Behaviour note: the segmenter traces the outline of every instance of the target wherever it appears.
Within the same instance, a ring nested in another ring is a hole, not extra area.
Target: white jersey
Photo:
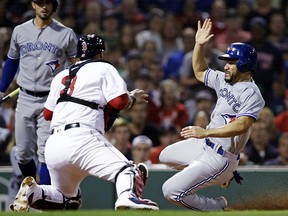
[[[216,91],[217,97],[217,102],[214,110],[211,116],[211,121],[207,128],[218,128],[224,126],[228,124],[237,118],[243,116],[248,116],[257,119],[261,110],[264,107],[265,103],[257,86],[253,81],[238,82],[232,85],[226,82],[224,79],[225,76],[223,72],[219,71],[215,71],[209,68],[206,72],[204,81],[205,85],[211,87]],[[212,142],[221,145],[225,149],[234,154],[239,154],[246,144],[251,134],[252,128],[250,128],[246,133],[233,137],[223,138],[219,138],[213,137],[209,138]]]
[[[104,62],[90,62],[81,67],[72,81],[69,89],[67,93],[74,97],[99,104],[101,108],[96,110],[86,106],[72,102],[61,102],[56,105],[57,101],[60,96],[60,92],[63,91],[65,80],[69,74],[68,68],[56,75],[51,84],[51,88],[46,102],[45,107],[53,112],[53,117],[51,123],[50,129],[67,124],[79,122],[83,126],[93,128],[104,134],[104,114],[103,109],[109,101],[123,94],[128,93],[126,84],[119,74],[115,67],[108,63]]]

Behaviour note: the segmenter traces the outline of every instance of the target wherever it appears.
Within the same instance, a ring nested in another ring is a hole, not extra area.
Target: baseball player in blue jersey
[[[256,69],[257,54],[254,48],[247,44],[241,43],[232,43],[227,49],[226,53],[218,58],[225,61],[224,72],[214,70],[208,67],[204,57],[204,46],[213,36],[211,33],[212,22],[207,18],[202,25],[198,20],[198,29],[195,38],[195,45],[192,58],[192,63],[194,72],[197,79],[216,91],[217,97],[217,102],[214,110],[211,116],[211,120],[206,129],[196,126],[188,126],[183,128],[180,134],[185,139],[169,146],[162,151],[159,158],[161,162],[181,171],[174,175],[164,183],[162,188],[165,198],[177,205],[193,210],[209,211],[213,210],[217,211],[222,210],[227,206],[227,202],[226,198],[222,196],[214,198],[210,198],[196,194],[199,189],[212,186],[223,186],[229,184],[230,180],[234,178],[239,182],[239,176],[236,170],[238,166],[239,156],[251,134],[252,126],[265,104],[258,88],[252,79],[251,75]]]
[[[16,152],[15,156],[23,176],[31,176],[36,177],[36,166],[33,158],[37,150],[38,159],[41,163],[40,178],[40,182],[44,184],[49,184],[49,174],[46,167],[44,157],[44,149],[45,143],[49,136],[49,122],[45,121],[43,117],[43,108],[48,95],[52,78],[69,64],[69,59],[72,63],[77,60],[73,58],[76,54],[77,50],[77,38],[74,32],[51,17],[53,13],[57,8],[58,4],[57,0],[33,0],[31,4],[35,12],[35,18],[28,21],[14,28],[7,57],[3,70],[3,74],[0,86],[0,92],[5,92],[17,73],[17,83],[20,87],[20,91],[16,109],[15,124]]]

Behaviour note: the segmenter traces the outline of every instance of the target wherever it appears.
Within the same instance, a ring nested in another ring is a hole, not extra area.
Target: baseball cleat
[[[141,199],[134,197],[127,198],[122,197],[124,198],[119,197],[115,204],[115,210],[123,210],[127,209],[140,210],[152,210],[156,211],[159,210],[157,203],[147,199]]]
[[[29,199],[33,193],[33,192],[36,182],[34,178],[30,176],[27,176],[22,182],[19,190],[14,200],[13,205],[12,203],[9,207],[11,211],[18,212],[25,212],[29,211]]]
[[[221,196],[214,199],[217,200],[220,202],[221,208],[223,210],[228,206],[228,202],[226,198],[223,196]]]

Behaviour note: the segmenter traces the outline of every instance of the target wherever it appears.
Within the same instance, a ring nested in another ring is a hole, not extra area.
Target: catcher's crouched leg
[[[143,198],[144,188],[145,183],[148,177],[148,170],[145,164],[139,164],[138,166],[133,163],[134,162],[130,162],[130,163],[120,169],[120,171],[116,174],[115,179],[117,193],[118,197],[123,193],[127,192],[141,198]]]
[[[148,170],[145,164],[140,164],[137,166],[131,162],[122,168],[117,174],[115,178],[116,188],[118,198],[115,204],[115,210],[124,209],[134,209],[159,210],[157,203],[147,199],[143,199],[144,188],[148,175]]]
[[[16,212],[25,212],[29,211],[30,207],[40,210],[63,210],[67,209],[71,210],[80,208],[81,204],[81,193],[79,189],[77,196],[72,198],[66,198],[62,193],[57,190],[51,190],[51,186],[47,185],[43,185],[39,186],[36,182],[34,178],[28,175],[22,182],[19,190],[14,200],[13,204],[10,205],[10,210]]]

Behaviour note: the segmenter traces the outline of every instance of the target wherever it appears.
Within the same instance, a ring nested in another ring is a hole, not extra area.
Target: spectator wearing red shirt
[[[288,88],[285,92],[285,99],[284,99],[286,110],[278,114],[275,118],[275,122],[277,129],[281,132],[288,132],[288,122],[287,124],[288,120]]]
[[[159,131],[159,135],[160,145],[155,147],[152,147],[150,151],[149,159],[152,163],[153,164],[158,164],[159,162],[159,156],[162,150],[169,145],[178,141],[178,137],[179,137],[178,133],[175,127],[173,126],[169,126],[168,128],[162,127],[161,127]]]
[[[161,126],[168,127],[174,124],[178,132],[185,126],[189,118],[188,112],[187,109],[184,104],[180,102],[179,98],[180,92],[177,84],[174,80],[167,79],[161,82],[160,91],[160,98],[161,104],[159,108],[158,109],[158,125]]]

